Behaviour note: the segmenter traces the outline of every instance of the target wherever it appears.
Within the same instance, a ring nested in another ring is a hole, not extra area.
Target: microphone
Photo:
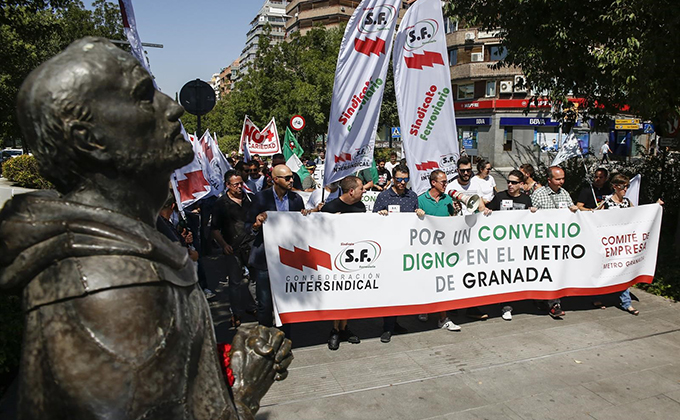
[[[462,193],[455,190],[451,190],[448,194],[455,200],[460,202],[464,204],[468,210],[468,211],[473,212],[477,211],[479,205],[480,197],[476,194],[470,194],[472,195]]]

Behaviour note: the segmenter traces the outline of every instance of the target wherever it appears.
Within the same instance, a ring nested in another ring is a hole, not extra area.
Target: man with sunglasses
[[[245,164],[245,171],[248,175],[247,181],[245,183],[249,190],[254,194],[264,189],[266,185],[265,181],[265,177],[261,174],[260,167],[260,162],[253,159]]]
[[[457,162],[458,177],[449,183],[445,191],[446,195],[450,195],[455,191],[468,195],[476,195],[480,196],[478,211],[486,214],[487,210],[483,199],[481,199],[482,191],[481,179],[476,176],[472,176],[472,164],[468,156],[461,156]],[[486,320],[489,314],[482,312],[478,307],[473,307],[466,310],[466,316],[472,319],[481,320]],[[474,214],[463,204],[461,214],[465,216]],[[454,201],[454,206],[458,207],[461,203]],[[421,317],[420,321],[427,320]]]
[[[226,193],[216,201],[213,208],[211,229],[212,237],[219,245],[225,256],[226,273],[229,279],[229,285],[228,289],[232,315],[232,324],[236,329],[240,324],[240,320],[247,309],[255,309],[247,287],[247,283],[243,283],[243,267],[248,261],[253,237],[252,232],[246,221],[247,214],[252,204],[253,195],[243,192],[243,179],[235,170],[230,170],[225,175]]]
[[[445,192],[448,196],[453,191],[469,195],[477,195],[481,197],[481,189],[482,191],[481,178],[473,176],[471,160],[467,157],[463,155],[457,162],[458,177],[449,182]],[[462,215],[466,216],[474,214],[464,206],[462,206]],[[484,201],[480,198],[478,211],[482,213],[485,209]]]
[[[249,260],[251,274],[256,283],[256,292],[258,308],[257,318],[260,325],[271,327],[273,323],[273,304],[263,238],[262,227],[267,218],[267,211],[299,211],[306,216],[310,212],[305,209],[303,200],[297,193],[293,192],[293,172],[284,164],[278,164],[272,168],[273,187],[258,192],[254,197],[252,205],[248,213],[247,221],[252,227],[253,233],[256,235],[251,249]],[[283,331],[289,336],[289,331]]]
[[[596,209],[604,198],[613,194],[613,190],[608,184],[608,176],[609,174],[607,169],[601,167],[596,170],[593,178],[592,187],[589,185],[584,186],[579,195],[576,204],[579,209],[583,211]]]
[[[409,180],[409,169],[406,165],[400,164],[393,168],[392,186],[381,192],[377,197],[372,212],[387,216],[389,213],[408,212],[416,212],[420,218],[425,215],[424,211],[418,208],[418,197],[416,193],[407,187]],[[381,336],[381,342],[388,343],[391,341],[391,337],[395,332],[400,334],[408,332],[405,328],[398,324],[396,315],[389,317],[384,317],[383,332]]]
[[[522,210],[530,209],[534,213],[537,209],[532,206],[531,198],[522,192],[522,190],[525,178],[523,173],[519,170],[512,170],[508,176],[507,182],[508,186],[507,190],[497,193],[491,201],[487,205],[488,210],[487,214],[493,211]],[[502,318],[507,321],[511,321],[513,308],[508,304],[502,304]]]
[[[431,188],[427,191],[418,197],[418,204],[420,209],[427,215],[443,217],[451,216],[455,215],[458,211],[454,205],[453,199],[449,195],[445,194],[446,187],[448,183],[446,173],[438,169],[431,172],[429,177]],[[452,331],[460,331],[461,327],[452,322],[449,318],[446,311],[441,311],[439,315],[438,327],[445,330]],[[428,321],[428,314],[419,314],[418,319],[423,322]]]

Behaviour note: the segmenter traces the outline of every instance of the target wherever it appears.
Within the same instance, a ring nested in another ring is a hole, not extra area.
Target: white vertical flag
[[[634,206],[638,206],[639,202],[639,196],[641,180],[641,175],[637,174],[632,178],[630,180],[630,185],[625,195],[631,202]]]
[[[188,136],[183,127],[182,128],[183,135],[192,143],[194,151],[194,158],[191,163],[181,168],[174,171],[171,177],[171,182],[178,207],[180,211],[210,194],[212,187],[204,175],[203,168],[199,156],[196,152],[196,144],[198,141],[195,136]]]
[[[359,170],[372,166],[374,142],[378,123],[387,70],[389,53],[391,49],[396,23],[402,2],[398,0],[362,0],[349,21],[341,44],[335,76],[329,123],[324,182],[327,185]]]
[[[219,196],[225,189],[224,176],[228,170],[232,169],[231,165],[227,162],[225,157],[219,149],[217,142],[213,139],[208,129],[197,143],[196,143],[195,152],[199,157],[203,170],[204,175],[206,179],[210,184],[212,188],[210,195]]]
[[[121,10],[122,20],[125,34],[131,47],[131,53],[141,64],[151,75],[151,71],[145,58],[140,37],[136,25],[136,20],[131,0],[119,0],[119,6]]]
[[[404,151],[410,171],[411,184],[414,191],[419,194],[430,188],[429,175],[434,169],[441,169],[449,176],[455,172],[459,151],[448,60],[441,4],[440,0],[418,0],[408,9],[402,20],[396,37],[393,58],[396,96],[402,134]]]
[[[580,146],[577,138],[573,132],[569,134],[569,135],[560,148],[551,165],[552,166],[556,166],[565,161],[573,157],[580,156],[582,155]]]

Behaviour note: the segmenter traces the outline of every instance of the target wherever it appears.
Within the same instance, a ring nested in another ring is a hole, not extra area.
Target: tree
[[[680,45],[676,42],[680,27],[680,2],[672,0],[451,0],[445,6],[447,16],[458,18],[472,27],[478,26],[481,30],[498,31],[508,54],[499,66],[520,66],[526,77],[528,84],[536,90],[548,90],[552,99],[561,103],[569,93],[586,99],[585,108],[590,115],[614,115],[627,105],[631,112],[647,119],[661,119],[680,105],[680,81],[675,73],[680,59]]]
[[[2,0],[2,12],[0,16],[0,75],[0,143],[9,144],[21,137],[15,114],[16,95],[21,84],[27,75],[41,63],[58,53],[75,40],[89,35],[105,37],[111,39],[124,39],[120,14],[117,4],[96,0],[93,4],[93,10],[86,10],[80,0]]]
[[[240,135],[245,114],[261,129],[274,117],[281,136],[292,115],[299,114],[305,118],[306,126],[298,135],[298,141],[307,152],[312,153],[317,138],[327,132],[337,58],[344,31],[344,25],[338,28],[328,29],[316,27],[301,36],[298,32],[292,34],[287,42],[272,45],[268,28],[260,37],[257,54],[246,75],[236,83],[235,90],[218,101],[214,109],[203,118],[202,125],[224,136]],[[387,125],[398,125],[392,78],[388,75],[385,92],[381,122]],[[195,129],[195,117],[188,116],[182,119],[189,132]]]

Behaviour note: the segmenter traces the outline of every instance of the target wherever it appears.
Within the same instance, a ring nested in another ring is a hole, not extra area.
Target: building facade
[[[360,1],[346,0],[291,0],[286,9],[288,20],[286,23],[286,34],[298,31],[303,35],[315,25],[321,25],[327,28],[337,27],[343,22],[348,22],[354,12]]]
[[[284,41],[286,32],[285,28],[287,19],[286,8],[289,2],[286,0],[266,0],[257,14],[250,23],[250,28],[247,34],[246,43],[239,59],[240,63],[241,72],[245,74],[249,65],[253,63],[257,50],[260,37],[264,32],[267,24],[271,25],[271,42],[274,44]]]

